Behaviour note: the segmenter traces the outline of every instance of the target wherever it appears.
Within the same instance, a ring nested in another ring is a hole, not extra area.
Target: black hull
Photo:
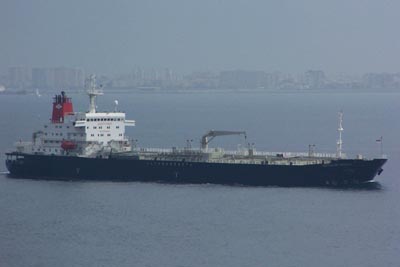
[[[177,183],[188,183],[197,184],[201,183],[222,184],[234,184],[254,186],[267,186],[271,185],[284,186],[311,186],[356,184],[373,180],[375,176],[381,172],[386,159],[361,160],[349,159],[335,160],[328,164],[302,165],[272,165],[250,164],[233,164],[198,162],[141,160],[130,158],[87,158],[67,156],[52,156],[9,153],[6,164],[12,178],[22,178],[64,180],[95,180],[118,181],[131,181]]]

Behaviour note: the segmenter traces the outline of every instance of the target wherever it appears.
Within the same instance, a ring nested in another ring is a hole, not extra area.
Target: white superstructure
[[[73,108],[71,100],[64,92],[54,97],[52,117],[49,124],[45,124],[41,130],[34,133],[32,142],[20,142],[16,144],[18,150],[26,153],[62,155],[75,154],[81,156],[100,156],[107,153],[129,151],[132,149],[128,139],[125,135],[125,126],[135,126],[135,120],[127,120],[124,112],[97,112],[95,106],[95,97],[102,94],[100,90],[96,89],[95,82],[95,77],[91,76],[90,83],[90,87],[87,91],[90,98],[89,112],[83,113],[79,113],[73,112]]]

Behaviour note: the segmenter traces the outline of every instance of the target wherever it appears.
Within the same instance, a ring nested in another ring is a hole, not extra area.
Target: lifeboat
[[[77,145],[75,145],[77,144],[71,141],[64,140],[63,142],[62,140],[61,147],[62,149],[67,150],[71,150],[75,149]]]

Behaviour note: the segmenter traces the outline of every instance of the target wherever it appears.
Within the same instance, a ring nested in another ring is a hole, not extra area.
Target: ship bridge
[[[85,129],[86,141],[95,141],[103,143],[106,143],[110,141],[125,141],[125,126],[135,126],[135,120],[127,120],[125,117],[125,113],[119,112],[112,112],[108,113],[102,112],[97,112],[95,113],[86,113],[84,118],[79,119],[75,123],[75,127]]]

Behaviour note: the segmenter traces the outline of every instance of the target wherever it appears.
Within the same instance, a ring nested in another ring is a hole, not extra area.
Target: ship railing
[[[135,152],[154,153],[177,153],[194,154],[198,154],[202,152],[201,150],[193,148],[170,148],[144,148],[136,147],[131,150]]]
[[[243,156],[248,156],[249,154],[248,150],[236,150],[232,151],[219,149],[212,148],[214,149],[201,150],[194,148],[185,148],[181,149],[173,148],[140,148],[136,147],[131,150],[135,152],[150,153],[192,153],[209,152],[224,151],[225,154]],[[310,155],[309,153],[305,152],[277,152],[257,151],[253,151],[253,156],[267,156],[287,158],[301,157],[308,158],[306,157],[321,158],[337,158],[337,155],[333,153],[317,153],[315,152]],[[342,158],[346,158],[346,154],[342,153]]]
[[[33,146],[33,142],[25,141],[17,141],[19,142],[15,142],[14,145],[16,149],[16,151],[22,153],[29,152],[31,151]]]
[[[259,151],[254,153],[254,155],[270,156],[283,155],[281,159],[265,160],[255,159],[233,158],[229,159],[225,158],[209,159],[205,160],[204,158],[188,158],[189,161],[196,162],[226,163],[243,164],[266,165],[309,165],[325,163],[331,162],[323,158],[328,158],[330,159],[335,158],[336,154],[326,153],[314,153],[312,158],[310,158],[308,153],[300,152],[263,152]],[[174,158],[169,155],[163,158],[163,154],[175,153],[184,152],[189,156],[191,151],[195,155],[202,150],[194,149],[191,150],[187,149],[182,149],[150,148],[135,148],[131,151],[142,153],[157,154],[158,160],[181,160],[181,158]],[[235,155],[239,155],[243,156],[243,151],[226,151],[226,154]]]
[[[14,146],[29,146],[33,145],[33,142],[27,141],[18,141],[14,143]]]
[[[305,152],[277,152],[257,151],[252,151],[253,155],[258,156],[279,156],[285,158],[302,157],[306,157],[325,158],[337,158],[337,155],[333,153],[315,153],[315,152],[310,155],[309,153]],[[248,150],[242,150],[236,151],[238,150],[234,151],[225,151],[227,155],[228,154],[239,155],[244,156],[248,156],[249,154]],[[346,155],[342,153],[342,158],[346,158]]]
[[[165,148],[133,148],[132,151],[137,152],[142,152],[147,153],[145,152],[152,153],[170,153],[174,150],[166,148]]]
[[[290,165],[297,166],[312,165],[325,163],[329,163],[331,161],[317,160],[281,160],[265,161],[237,160],[239,159],[235,160],[219,159],[221,160],[208,160],[207,162],[217,163],[238,164],[244,164],[265,165]]]

